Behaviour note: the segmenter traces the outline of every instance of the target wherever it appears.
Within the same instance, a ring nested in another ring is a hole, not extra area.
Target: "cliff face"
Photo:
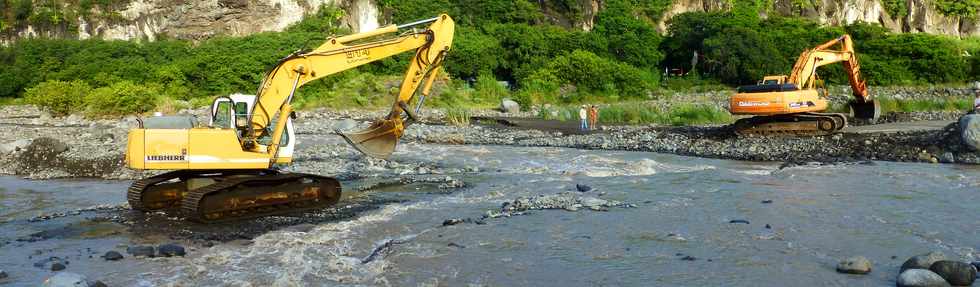
[[[94,38],[129,40],[147,40],[152,41],[161,36],[173,38],[199,40],[218,35],[242,36],[265,31],[280,31],[288,26],[301,20],[305,15],[316,12],[325,5],[334,5],[344,10],[345,14],[342,22],[353,31],[367,31],[378,27],[378,8],[372,0],[132,0],[121,9],[107,13],[108,17],[78,17],[78,25],[68,25],[48,26],[43,28],[32,25],[17,28],[14,32],[0,36],[0,41],[9,42],[17,38],[40,37],[76,38],[81,39]]]
[[[895,32],[921,32],[954,36],[980,36],[980,21],[964,17],[943,15],[933,5],[932,0],[906,0],[907,9],[903,16],[897,17],[889,14],[880,0],[815,0],[810,7],[802,8],[794,4],[792,0],[775,0],[770,7],[760,12],[760,16],[766,17],[771,14],[787,16],[803,16],[828,25],[845,25],[860,21],[870,23],[877,23]],[[687,12],[703,11],[701,12],[731,10],[730,2],[725,0],[674,0],[672,5],[665,13],[658,25],[659,31],[665,31],[667,22],[671,16]]]
[[[353,31],[367,31],[379,27],[379,12],[376,0],[132,0],[120,5],[111,11],[101,11],[104,17],[82,17],[78,13],[65,14],[78,21],[62,21],[61,25],[24,25],[0,33],[0,44],[28,37],[80,38],[147,40],[152,41],[163,35],[170,38],[201,40],[217,35],[241,36],[264,31],[280,31],[289,25],[300,21],[305,15],[316,12],[325,5],[333,5],[342,9],[346,13],[342,22]],[[980,36],[980,21],[940,14],[929,0],[907,0],[904,15],[897,17],[889,15],[880,0],[809,0],[808,7],[800,7],[799,0],[774,0],[760,15],[804,16],[828,25],[845,25],[860,21],[879,24],[895,32],[916,32],[963,36]],[[546,17],[545,21],[571,28],[592,30],[595,18],[603,6],[603,0],[577,0],[577,15],[567,15],[555,12],[557,4],[552,1],[538,1]],[[673,0],[658,21],[658,29],[663,33],[670,18],[681,13],[694,11],[725,11],[731,9],[731,0]],[[77,24],[65,25],[64,22],[75,22]]]

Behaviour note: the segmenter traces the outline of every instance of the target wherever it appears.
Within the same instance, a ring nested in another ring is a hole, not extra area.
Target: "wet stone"
[[[449,219],[445,220],[442,224],[444,226],[448,226],[460,224],[465,222],[465,220],[457,218],[453,218],[455,219]]]
[[[155,253],[155,250],[153,246],[131,246],[127,248],[127,253],[136,257],[154,257]]]
[[[900,269],[900,272],[903,272],[909,269],[929,269],[933,263],[947,259],[944,254],[940,252],[931,252],[929,253],[916,256],[909,259],[903,263]]]
[[[167,257],[178,256],[182,256],[186,255],[185,248],[182,246],[175,244],[165,244],[158,247],[159,255]]]
[[[897,287],[948,287],[951,285],[937,274],[929,270],[923,269],[909,269],[902,272],[899,276],[897,282]]]
[[[10,276],[5,272],[6,271],[0,270],[0,271],[0,280],[5,279]]]
[[[957,286],[968,286],[972,285],[976,278],[976,272],[973,266],[967,263],[956,261],[950,261],[944,260],[933,263],[929,269],[943,278],[952,285]]]
[[[872,267],[872,263],[866,258],[862,256],[856,256],[852,257],[846,258],[839,262],[836,268],[837,271],[841,273],[852,274],[866,274],[871,272]]]
[[[50,268],[51,271],[60,271],[66,269],[66,266],[63,264],[59,262],[56,262],[52,264]]]
[[[114,251],[108,251],[101,257],[108,261],[116,261],[124,258],[123,257],[119,252]]]
[[[576,184],[576,189],[580,192],[587,192],[592,190],[592,187],[588,185],[582,184]]]
[[[107,285],[101,281],[98,281],[98,280],[94,282],[90,284],[89,283],[89,287],[108,287],[108,285]]]
[[[87,277],[83,275],[67,272],[60,272],[44,281],[41,286],[48,287],[85,287],[89,286]]]
[[[729,223],[732,224],[749,224],[751,223],[747,220],[740,219],[736,219],[734,220],[730,220]]]

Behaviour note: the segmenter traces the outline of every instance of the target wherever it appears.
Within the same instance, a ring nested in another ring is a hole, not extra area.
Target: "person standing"
[[[582,131],[588,130],[589,126],[588,125],[588,113],[586,107],[586,105],[582,105],[579,111],[579,114],[581,122],[581,130],[584,130]]]
[[[589,110],[589,125],[590,129],[597,129],[598,111],[598,107],[595,105],[591,105],[590,109]]]

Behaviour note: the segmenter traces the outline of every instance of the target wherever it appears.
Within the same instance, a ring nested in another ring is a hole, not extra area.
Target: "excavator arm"
[[[802,89],[811,89],[815,87],[816,81],[816,68],[827,65],[842,62],[854,95],[857,101],[861,103],[869,102],[872,100],[868,92],[865,81],[861,77],[860,72],[860,68],[850,35],[844,35],[840,37],[822,44],[812,49],[804,51],[798,59],[787,82],[795,84]],[[840,49],[830,49],[839,43]]]
[[[422,98],[414,111],[406,106],[422,86],[422,97],[428,95],[442,61],[451,47],[454,31],[454,22],[447,14],[434,18],[398,26],[392,25],[369,32],[331,38],[314,50],[296,52],[283,59],[267,73],[258,90],[256,102],[249,116],[247,130],[242,140],[244,148],[259,151],[258,138],[271,134],[272,140],[266,150],[275,160],[281,138],[285,129],[286,120],[274,120],[288,117],[292,112],[291,102],[297,89],[308,82],[412,50],[416,52],[407,70],[398,95],[388,116],[372,125],[367,131],[343,136],[358,150],[370,156],[385,158],[392,152],[404,128],[402,116],[403,112],[413,119],[422,103]],[[404,31],[396,36],[380,40],[362,41],[366,39],[398,33]],[[426,24],[430,25],[423,30],[415,28]]]

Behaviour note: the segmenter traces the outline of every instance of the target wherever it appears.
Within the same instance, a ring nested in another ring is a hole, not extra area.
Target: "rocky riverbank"
[[[841,134],[817,137],[738,137],[726,126],[675,127],[655,126],[611,126],[586,134],[567,134],[560,131],[517,128],[499,124],[482,122],[466,127],[458,127],[441,124],[440,111],[433,111],[423,118],[423,123],[415,124],[406,129],[404,141],[424,143],[529,146],[611,150],[645,151],[724,159],[798,163],[878,160],[889,161],[980,164],[980,155],[961,143],[955,122],[942,130],[857,134]],[[17,175],[36,179],[78,177],[91,177],[111,179],[132,179],[141,175],[124,167],[123,157],[128,129],[137,125],[136,118],[92,120],[74,116],[54,118],[32,106],[8,106],[0,108],[0,125],[5,126],[0,133],[0,155],[0,174]],[[292,170],[351,177],[364,176],[374,170],[392,170],[397,174],[413,173],[419,169],[430,169],[419,164],[366,159],[341,143],[300,146]],[[297,131],[301,138],[333,137],[333,130],[351,130],[366,126],[370,120],[384,115],[384,111],[339,111],[312,110],[299,113],[296,123]],[[894,121],[953,118],[952,113],[891,114],[884,118]],[[477,116],[501,116],[498,112],[488,110],[473,113]],[[184,111],[185,112],[206,118],[205,110]],[[515,115],[527,117],[530,113]]]

